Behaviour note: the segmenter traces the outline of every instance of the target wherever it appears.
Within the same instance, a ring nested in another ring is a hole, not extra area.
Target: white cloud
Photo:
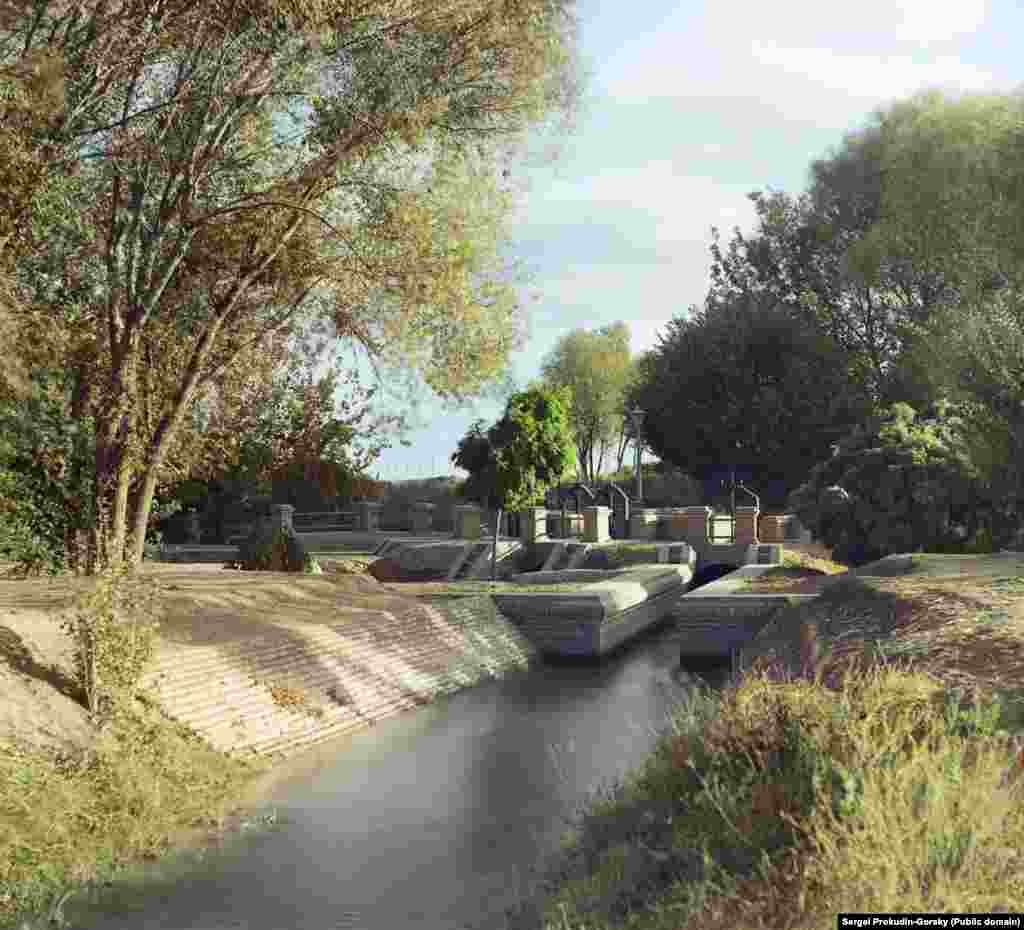
[[[862,0],[855,4],[824,4],[817,0],[784,0],[776,3],[750,3],[738,19],[732,6],[708,3],[705,7],[704,22],[721,38],[746,35],[845,50],[859,46],[863,48],[893,43],[920,46],[952,41],[975,32],[985,24],[989,13],[989,0]]]
[[[963,57],[959,43],[986,23],[989,5],[982,0],[936,2],[932,0],[864,0],[856,4],[823,4],[818,0],[793,0],[787,3],[749,4],[737,18],[733,4],[708,4],[682,26],[654,31],[628,42],[601,68],[594,88],[620,102],[639,104],[657,99],[717,101],[725,119],[741,98],[773,109],[782,120],[846,129],[872,108],[931,86],[971,90],[995,89],[1000,79],[985,67]]]
[[[858,4],[854,9],[856,16],[864,21],[887,22],[892,33],[898,39],[919,43],[946,40],[975,32],[986,21],[988,14],[988,4],[986,0],[906,0],[897,0],[887,3],[867,3],[868,7],[876,6],[877,10],[864,10],[865,4]]]
[[[578,220],[581,210],[605,215],[608,208],[619,208],[650,213],[660,223],[668,223],[688,237],[698,236],[706,241],[709,226],[735,222],[754,212],[747,209],[746,192],[756,186],[753,180],[746,186],[726,185],[709,176],[688,174],[683,159],[657,158],[639,164],[635,171],[594,175],[574,181],[555,181],[536,197],[520,205],[515,220],[527,226],[532,222],[543,224],[568,218]]]
[[[576,264],[563,269],[561,274],[538,280],[534,287],[542,297],[531,308],[531,331],[536,337],[531,344],[544,342],[544,333],[552,335],[552,341],[579,325],[591,330],[624,319],[630,326],[633,353],[653,347],[670,318],[685,313],[691,305],[702,303],[708,287],[708,262],[706,246],[690,245],[668,262],[623,265],[607,264],[598,265]]]
[[[991,87],[997,81],[991,72],[950,55],[938,56],[923,62],[907,56],[838,54],[828,49],[811,47],[797,48],[782,47],[773,43],[754,40],[751,44],[752,57],[760,66],[800,78],[851,97],[882,100],[907,96],[925,87],[939,86],[972,91]]]

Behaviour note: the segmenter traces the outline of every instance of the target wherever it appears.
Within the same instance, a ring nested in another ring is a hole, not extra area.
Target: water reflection
[[[517,900],[529,876],[557,846],[573,812],[594,792],[636,767],[650,751],[674,703],[684,698],[694,683],[679,667],[679,642],[668,633],[654,631],[602,662],[547,662],[450,697],[316,750],[283,769],[265,799],[281,813],[279,829],[234,839],[201,859],[154,866],[133,883],[121,882],[88,907],[69,901],[64,914],[81,928],[191,930],[245,927],[251,930],[405,930],[453,930],[504,926],[503,910]]]

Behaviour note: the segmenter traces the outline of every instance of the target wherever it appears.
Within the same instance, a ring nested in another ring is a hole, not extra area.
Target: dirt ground
[[[946,562],[929,559],[912,573],[885,577],[832,577],[821,583],[822,598],[784,615],[785,630],[774,621],[777,628],[744,649],[744,668],[757,658],[786,657],[791,671],[817,665],[827,680],[837,681],[846,660],[881,650],[887,662],[909,663],[915,668],[929,673],[965,695],[997,696],[1013,706],[1023,728],[1024,724],[1024,558],[952,559]]]

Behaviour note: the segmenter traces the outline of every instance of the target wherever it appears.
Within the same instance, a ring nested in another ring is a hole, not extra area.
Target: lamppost
[[[643,496],[642,473],[642,448],[641,431],[644,415],[643,411],[639,406],[635,406],[629,413],[633,425],[635,440],[636,471],[637,481],[637,505],[642,507]]]

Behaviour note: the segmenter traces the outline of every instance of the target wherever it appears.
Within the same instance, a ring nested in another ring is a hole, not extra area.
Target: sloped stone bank
[[[287,756],[510,670],[525,668],[536,651],[487,595],[413,600],[385,590],[369,579],[350,579],[345,593],[330,576],[284,577],[268,574],[228,588],[221,579],[192,578],[174,590],[162,628],[156,658],[141,682],[169,715],[191,726],[220,750]]]

